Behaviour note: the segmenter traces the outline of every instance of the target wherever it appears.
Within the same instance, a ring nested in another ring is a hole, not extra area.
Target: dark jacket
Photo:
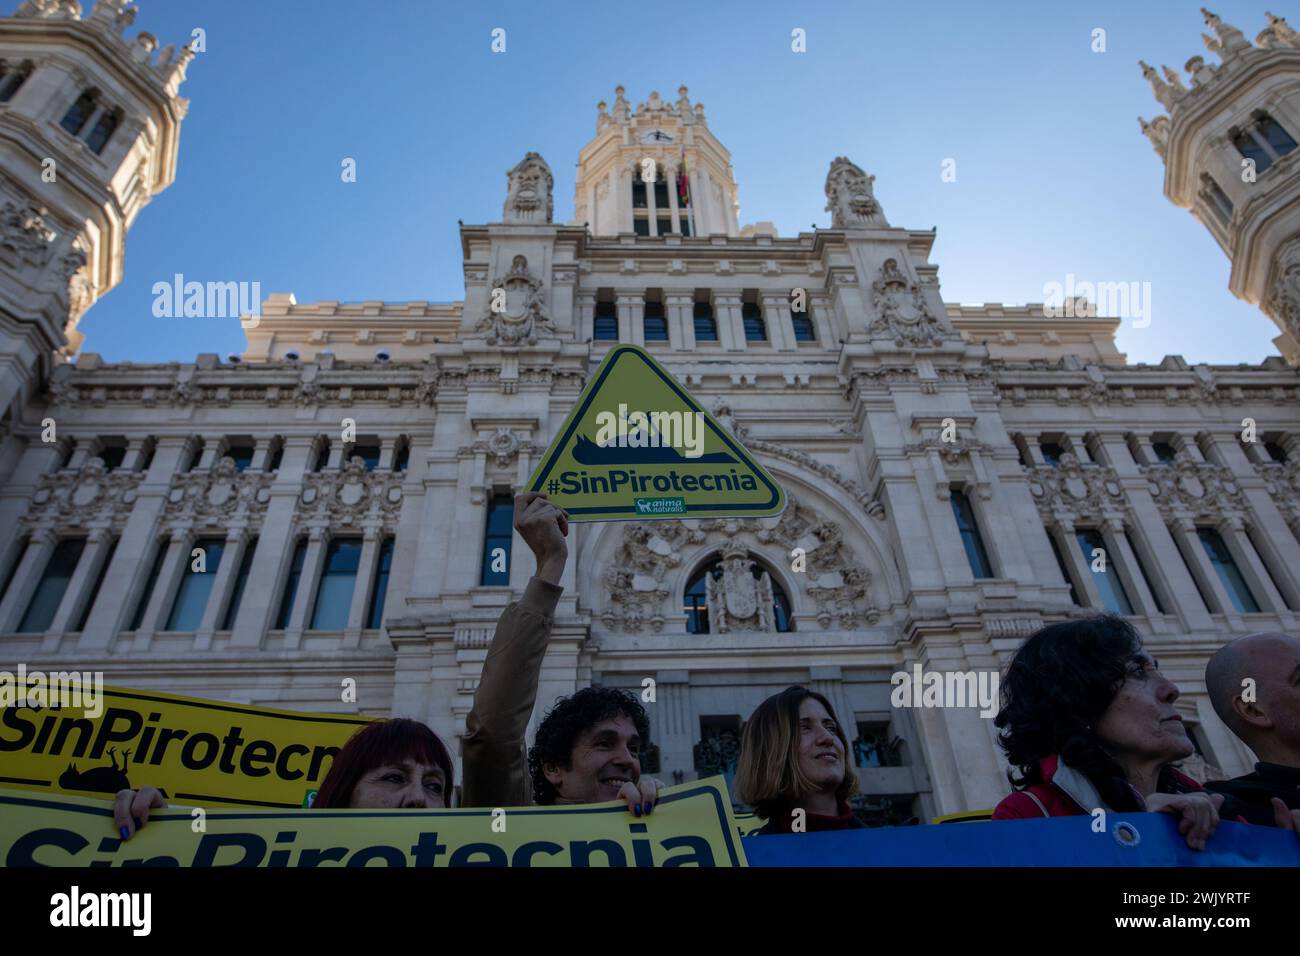
[[[861,829],[866,827],[852,813],[851,808],[846,804],[840,804],[840,813],[834,816],[808,813],[805,817],[805,832],[811,832],[853,829]],[[772,818],[759,830],[752,835],[766,835],[792,833],[793,819],[791,810],[773,814]]]
[[[1281,798],[1291,810],[1300,809],[1300,768],[1278,764],[1258,762],[1253,773],[1232,779],[1207,782],[1206,789],[1235,799],[1242,814],[1251,823],[1269,826],[1275,825],[1274,812],[1269,799],[1275,797]]]
[[[462,743],[463,780],[460,806],[467,807],[516,807],[532,803],[524,737],[535,703],[541,668],[554,622],[553,614],[564,589],[534,577],[530,579],[522,599],[507,606],[501,615],[487,654]]]

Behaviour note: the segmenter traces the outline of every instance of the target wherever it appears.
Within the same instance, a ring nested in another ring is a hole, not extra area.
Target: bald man
[[[1226,644],[1209,661],[1206,672],[1207,691],[1218,716],[1229,729],[1253,751],[1259,760],[1253,773],[1230,780],[1207,782],[1206,789],[1237,798],[1242,803],[1241,812],[1252,823],[1300,830],[1300,639],[1281,633],[1255,633]]]

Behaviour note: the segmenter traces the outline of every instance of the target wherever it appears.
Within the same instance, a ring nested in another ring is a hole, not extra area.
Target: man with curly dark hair
[[[593,803],[623,798],[636,816],[650,813],[657,800],[659,780],[641,776],[640,749],[649,740],[649,721],[639,700],[629,691],[592,685],[558,701],[540,725],[527,759],[534,799],[540,805]]]

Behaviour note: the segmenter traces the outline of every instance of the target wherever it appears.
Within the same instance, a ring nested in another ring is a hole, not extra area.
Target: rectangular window
[[[1040,449],[1045,462],[1050,465],[1054,466],[1059,465],[1061,457],[1065,454],[1064,447],[1057,442],[1049,441],[1040,441]]]
[[[114,445],[106,447],[99,452],[97,456],[104,463],[106,471],[112,471],[121,467],[124,460],[127,449],[125,446]]]
[[[18,633],[40,633],[48,629],[54,618],[82,554],[86,539],[76,538],[62,540],[57,544],[42,573],[41,579],[18,626]]]
[[[1155,587],[1147,571],[1141,556],[1135,546],[1131,535],[1125,530],[1125,536],[1143,579],[1155,603],[1157,612],[1163,615],[1167,613],[1159,592]]]
[[[374,630],[382,627],[383,615],[387,590],[389,582],[394,545],[394,538],[386,537],[381,544],[377,562],[376,575],[372,590],[366,626]]]
[[[282,630],[288,626],[291,618],[304,564],[308,541],[304,538],[297,542],[277,617],[275,628]]]
[[[1063,579],[1069,585],[1071,600],[1077,606],[1083,606],[1079,596],[1074,582],[1064,558],[1053,535],[1048,531],[1047,538]]]
[[[993,578],[993,574],[990,562],[975,519],[974,511],[966,495],[959,490],[952,490],[950,497],[952,508],[973,575],[977,578]]]
[[[157,542],[154,560],[132,619],[130,630],[134,631],[140,629],[151,599],[154,584],[160,575],[166,555],[170,547],[166,538]]]
[[[196,631],[200,626],[212,589],[224,549],[224,540],[215,538],[200,540],[186,556],[186,568],[164,631]],[[202,549],[203,554],[199,556],[194,555],[194,549]]]
[[[1280,463],[1285,463],[1289,460],[1286,452],[1281,445],[1273,441],[1265,441],[1264,446],[1265,450],[1273,462]]]
[[[341,630],[347,626],[360,560],[362,541],[356,538],[334,538],[329,543],[310,625],[311,630]]]
[[[1259,613],[1260,607],[1217,530],[1210,528],[1198,528],[1197,533],[1207,555],[1236,610],[1241,613]]]
[[[21,563],[21,559],[26,549],[29,545],[28,541],[24,539],[17,550],[16,556],[10,566],[2,584],[0,584],[0,602],[7,595],[9,587],[12,583],[14,577]]]
[[[663,304],[656,301],[646,301],[644,309],[644,341],[669,341],[668,329]]]
[[[634,234],[638,236],[650,236],[650,222],[648,218],[642,217],[638,217],[634,219]]]
[[[670,205],[668,190],[668,185],[666,179],[662,173],[657,175],[654,187],[654,197],[657,210],[661,212],[669,209]]]
[[[1272,164],[1273,158],[1249,130],[1244,130],[1235,134],[1232,139],[1233,144],[1244,158],[1254,161],[1256,174],[1263,174]]]
[[[816,342],[815,326],[807,312],[792,312],[791,316],[794,334],[796,342]]]
[[[618,341],[618,327],[617,308],[615,302],[602,302],[598,301],[595,307],[593,337],[595,341]]]
[[[231,630],[237,617],[238,612],[250,573],[258,540],[254,538],[247,544],[241,561],[233,591],[222,622],[220,629],[227,631]]]
[[[693,319],[694,335],[696,342],[718,342],[718,328],[711,303],[707,301],[696,301],[693,307]]]
[[[657,225],[656,232],[658,236],[664,236],[668,235],[672,232],[671,227],[671,220],[668,218],[659,218],[657,221]]]
[[[115,539],[108,544],[106,553],[97,575],[91,592],[72,630],[78,632],[83,631],[108,571],[117,546],[117,540]]]
[[[1181,547],[1179,536],[1175,534],[1173,530],[1169,529],[1170,536],[1175,541],[1175,548],[1182,559],[1186,571],[1194,584],[1206,611],[1209,612],[1212,605],[1205,591],[1201,581],[1193,570],[1188,556]]]
[[[322,438],[317,447],[315,460],[312,469],[313,472],[320,472],[327,466],[330,452],[330,441],[326,438]]]
[[[505,586],[509,584],[509,562],[513,532],[513,498],[509,495],[496,495],[489,501],[485,533],[480,584],[484,586]]]
[[[229,447],[224,453],[224,457],[229,457],[234,461],[237,472],[244,472],[251,464],[254,454],[255,448],[251,445],[240,444]]]
[[[1129,616],[1133,614],[1132,605],[1120,579],[1118,568],[1109,552],[1099,531],[1091,529],[1076,529],[1075,537],[1084,560],[1090,572],[1104,607],[1113,613]]]
[[[1296,147],[1296,142],[1280,124],[1270,116],[1265,114],[1260,116],[1256,127],[1257,131],[1266,144],[1274,150],[1279,157],[1285,156]]]
[[[760,309],[757,303],[747,302],[742,304],[742,319],[746,341],[763,342],[767,340],[765,323]]]
[[[1159,463],[1168,464],[1174,462],[1176,458],[1176,450],[1171,443],[1163,441],[1157,441],[1152,443],[1152,450]]]
[[[409,467],[409,457],[410,447],[409,442],[403,439],[400,443],[395,454],[393,463],[392,470],[396,472],[404,472]]]
[[[640,177],[639,172],[633,176],[632,189],[633,209],[644,209],[648,208],[647,192],[645,181]]]
[[[348,447],[345,456],[345,463],[350,462],[353,457],[359,457],[364,461],[366,472],[372,472],[377,468],[382,448],[376,443],[358,443]]]

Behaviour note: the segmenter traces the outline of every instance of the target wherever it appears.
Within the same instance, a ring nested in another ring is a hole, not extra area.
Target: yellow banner
[[[343,715],[299,713],[158,693],[105,687],[94,718],[78,707],[9,706],[0,713],[0,786],[36,789],[48,792],[115,794],[119,789],[153,786],[163,790],[171,801],[201,806],[304,807],[328,772],[335,752],[370,718]]]
[[[145,827],[124,843],[115,832],[111,801],[0,789],[0,861],[4,866],[87,867],[167,866],[222,867],[410,866],[415,867],[503,866],[518,867],[726,867],[747,865],[722,776],[665,789],[651,816],[635,818],[622,801],[580,806],[438,810],[261,810],[170,807],[152,812]]]

